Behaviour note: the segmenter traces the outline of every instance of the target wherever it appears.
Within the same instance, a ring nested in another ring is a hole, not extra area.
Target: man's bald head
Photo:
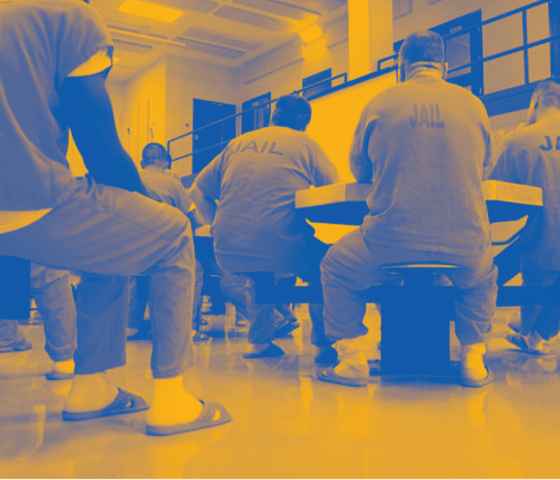
[[[528,114],[528,123],[533,123],[537,121],[539,116],[544,112],[553,109],[560,110],[560,84],[555,80],[551,79],[542,82],[536,86],[532,96]]]
[[[277,126],[281,126],[290,128],[301,131],[305,131],[311,119],[312,111],[310,103],[303,97],[296,95],[287,95],[277,99],[275,110],[272,116],[272,123]]]
[[[408,36],[403,42],[399,51],[399,72],[402,80],[409,76],[408,73],[413,69],[423,65],[433,68],[439,68],[444,74],[446,69],[445,43],[442,37],[437,33],[430,31],[419,31]]]

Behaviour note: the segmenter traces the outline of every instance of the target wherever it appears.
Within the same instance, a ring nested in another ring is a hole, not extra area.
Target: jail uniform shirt
[[[216,157],[198,176],[195,184],[206,196],[219,201],[213,228],[214,244],[217,259],[223,269],[233,272],[254,272],[261,271],[292,272],[298,261],[297,257],[304,242],[314,235],[314,230],[295,208],[294,192],[314,186],[320,186],[335,182],[337,177],[335,168],[319,145],[305,133],[282,127],[272,126],[243,135],[233,140],[222,154]]]
[[[0,233],[16,230],[37,221],[65,199],[75,186],[66,158],[68,130],[60,111],[60,92],[66,77],[92,75],[107,70],[111,65],[112,48],[109,35],[100,18],[92,7],[74,0],[5,0],[0,3],[0,139],[4,150],[0,160],[3,173],[0,177]]]
[[[515,130],[507,139],[492,176],[495,179],[536,186],[543,189],[543,210],[542,215],[531,220],[523,233],[523,239],[526,243],[527,248],[523,256],[524,268],[533,268],[538,269],[560,271],[560,246],[559,242],[560,230],[560,112],[547,116],[535,123]]]
[[[140,171],[141,179],[147,191],[149,197],[160,202],[166,203],[177,208],[186,215],[190,212],[192,204],[192,199],[187,190],[182,184],[180,180],[170,172],[165,172],[152,168],[145,168]]]
[[[489,173],[492,162],[492,141],[487,113],[482,103],[467,90],[447,82],[428,72],[421,72],[405,82],[383,92],[373,99],[364,110],[355,134],[351,162],[360,182],[373,180],[373,186],[367,201],[369,210],[361,228],[365,241],[370,247],[399,245],[403,248],[438,253],[449,262],[483,254],[490,245],[489,221],[481,184],[486,171]]]

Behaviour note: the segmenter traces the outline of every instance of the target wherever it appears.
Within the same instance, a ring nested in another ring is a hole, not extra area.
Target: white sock
[[[191,422],[199,416],[202,410],[202,405],[199,399],[186,390],[183,383],[183,377],[180,375],[175,377],[159,379],[154,379],[154,394],[150,410],[148,413],[147,423],[153,425],[174,425]]]
[[[367,356],[365,352],[364,337],[356,337],[358,338],[346,339],[337,341],[334,346],[337,351],[339,359],[339,364],[335,367],[334,372],[338,375],[349,378],[362,379],[369,377],[369,366],[367,360]]]
[[[486,378],[488,374],[488,371],[485,364],[484,359],[486,351],[486,347],[484,343],[475,343],[477,344],[463,345],[461,349],[461,364],[463,375],[474,380],[482,380]]]
[[[76,375],[73,380],[71,389],[65,404],[65,410],[76,412],[102,409],[111,403],[117,397],[118,389],[108,379],[105,372],[99,372],[99,373],[83,375]]]
[[[53,372],[64,374],[73,374],[75,369],[75,364],[74,360],[71,358],[66,360],[60,361],[55,361],[53,367]]]

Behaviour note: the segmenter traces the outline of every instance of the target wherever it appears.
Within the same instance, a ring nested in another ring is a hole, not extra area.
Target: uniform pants
[[[43,218],[29,226],[0,236],[0,255],[21,257],[50,267],[83,272],[77,295],[77,327],[76,374],[91,374],[124,365],[129,286],[128,277],[142,275],[151,276],[150,298],[154,341],[151,362],[154,378],[174,377],[183,371],[190,337],[195,269],[193,242],[190,222],[180,211],[168,205],[154,201],[141,195],[116,188],[98,185],[87,179],[76,179],[73,188],[66,192],[59,205]]]
[[[326,335],[333,340],[355,338],[366,334],[367,330],[363,323],[366,303],[364,296],[366,290],[387,280],[380,267],[385,264],[404,262],[446,262],[456,264],[463,267],[448,276],[451,281],[458,290],[458,296],[455,307],[455,322],[457,336],[462,344],[481,343],[490,329],[496,306],[497,289],[496,282],[497,272],[493,265],[490,249],[482,257],[470,259],[464,258],[460,260],[436,253],[402,249],[395,245],[374,247],[365,243],[361,231],[355,231],[344,237],[329,250],[321,265],[323,292],[325,307],[324,312]]]
[[[255,284],[260,281],[293,282],[295,278],[294,276],[277,280],[274,272],[260,273],[245,273],[235,272],[249,281],[248,286],[243,293],[245,305],[244,309],[250,322],[248,341],[253,344],[265,344],[273,341],[276,329],[273,320],[273,312],[276,304],[263,304],[255,302]],[[301,247],[298,253],[300,258],[294,271],[290,273],[303,279],[311,286],[320,284],[320,264],[330,246],[313,237]],[[311,340],[312,344],[318,347],[324,347],[332,343],[325,335],[322,304],[310,304],[309,311],[312,323],[312,329]],[[235,293],[230,290],[228,296],[233,297]]]
[[[549,340],[557,335],[560,330],[560,305],[554,304],[548,305],[522,305],[521,310],[521,333],[527,335],[533,332],[537,332],[544,340]],[[551,287],[560,283],[560,272],[540,269],[532,269],[524,268],[522,273],[523,277],[523,285],[533,287]]]
[[[45,334],[45,349],[52,361],[62,361],[72,358],[76,347],[76,310],[70,280],[70,274],[65,271],[48,268],[39,265],[33,264],[31,270],[31,293],[36,302],[38,310],[44,322]],[[0,320],[0,345],[7,345],[15,341],[20,337],[17,320]]]

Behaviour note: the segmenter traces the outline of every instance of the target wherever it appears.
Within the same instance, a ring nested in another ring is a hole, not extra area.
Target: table
[[[320,187],[310,188],[297,192],[295,198],[295,205],[310,222],[346,225],[360,225],[368,211],[366,200],[372,184],[354,183],[341,183]],[[494,222],[513,221],[518,220],[541,208],[543,204],[542,192],[540,188],[536,187],[494,180],[488,180],[483,183],[483,189],[489,212],[490,220]]]

